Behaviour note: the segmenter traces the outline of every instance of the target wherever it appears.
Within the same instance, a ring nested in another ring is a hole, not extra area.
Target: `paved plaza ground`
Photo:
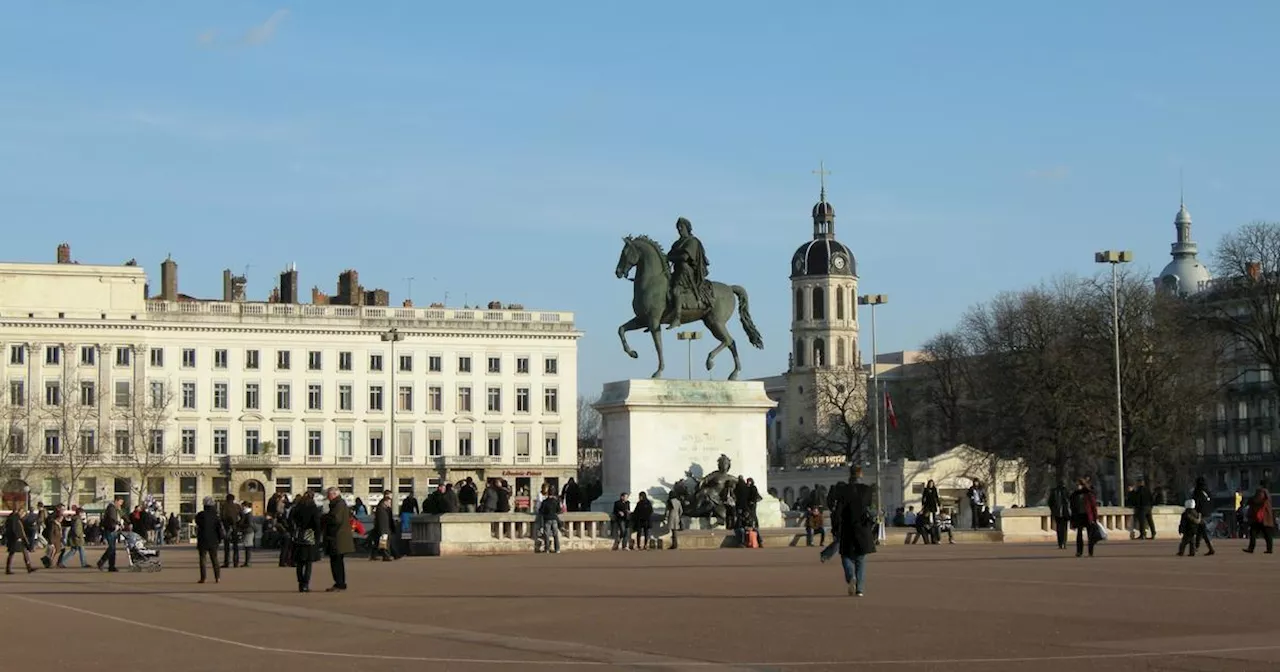
[[[408,558],[389,564],[348,558],[350,592],[320,593],[330,583],[326,562],[317,563],[313,594],[297,594],[290,569],[280,569],[267,553],[252,568],[225,570],[221,584],[196,585],[195,554],[189,547],[164,550],[165,570],[159,574],[104,573],[74,568],[0,577],[0,609],[8,660],[17,670],[37,666],[54,669],[349,671],[525,669],[960,670],[1280,670],[1280,627],[1272,622],[1280,584],[1280,557],[1240,553],[1241,542],[1223,542],[1216,557],[1175,558],[1175,541],[1103,543],[1096,558],[1079,559],[1050,545],[986,544],[890,547],[871,557],[866,598],[847,597],[838,562],[818,564],[816,549],[790,548],[578,553],[484,557]]]

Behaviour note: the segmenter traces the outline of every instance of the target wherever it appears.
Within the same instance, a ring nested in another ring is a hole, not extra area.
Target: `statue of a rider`
[[[672,330],[681,326],[681,315],[682,311],[701,312],[711,309],[712,301],[711,286],[707,279],[709,264],[704,248],[700,240],[692,234],[692,224],[687,218],[680,217],[675,224],[680,237],[672,246],[667,256],[673,270],[668,290],[667,312],[663,320]]]

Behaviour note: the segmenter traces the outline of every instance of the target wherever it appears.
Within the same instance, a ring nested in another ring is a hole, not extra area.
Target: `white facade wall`
[[[398,439],[400,458],[395,465],[401,492],[425,496],[431,479],[502,477],[535,490],[548,477],[562,483],[576,473],[577,332],[570,312],[372,307],[144,300],[141,268],[42,264],[0,264],[0,371],[6,392],[21,380],[26,392],[29,466],[12,470],[1,481],[20,475],[50,503],[57,497],[43,491],[55,474],[39,473],[47,413],[39,413],[47,380],[94,380],[103,399],[97,442],[101,458],[84,476],[97,478],[95,499],[110,495],[128,471],[113,461],[113,436],[122,423],[113,408],[118,384],[149,398],[154,384],[166,386],[164,448],[173,456],[161,471],[167,508],[225,492],[222,469],[231,466],[230,491],[257,503],[278,486],[296,493],[314,486],[339,486],[360,498],[390,486],[392,434]],[[394,326],[404,338],[393,344],[381,339]],[[57,364],[47,364],[47,348],[62,348]],[[96,353],[93,363],[82,362],[81,349],[87,346]],[[134,475],[134,495],[148,488]],[[256,384],[258,404],[247,398]],[[381,407],[371,398],[381,392]]]

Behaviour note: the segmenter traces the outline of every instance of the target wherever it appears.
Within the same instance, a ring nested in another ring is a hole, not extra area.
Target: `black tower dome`
[[[856,276],[856,259],[847,247],[835,239],[835,209],[825,198],[825,187],[822,188],[819,202],[812,207],[813,239],[800,246],[793,255],[791,266],[791,277],[835,275]]]

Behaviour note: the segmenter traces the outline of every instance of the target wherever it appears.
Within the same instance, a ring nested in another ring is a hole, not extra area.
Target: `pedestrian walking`
[[[203,509],[195,517],[197,549],[200,577],[198,583],[205,584],[207,577],[207,563],[212,565],[215,583],[220,582],[220,566],[217,560],[217,552],[226,535],[220,519],[216,501],[213,497],[209,496],[204,498]]]
[[[30,551],[33,542],[28,536],[23,521],[23,516],[25,512],[25,505],[18,503],[5,520],[4,529],[4,540],[7,552],[6,567],[5,574],[10,575],[14,574],[11,567],[13,558],[16,554],[21,554],[28,574],[37,571],[31,562]]]
[[[876,541],[874,529],[875,517],[873,513],[874,495],[872,488],[860,482],[861,476],[861,468],[855,468],[852,482],[848,485],[844,494],[840,519],[839,548],[848,594],[852,596],[862,597],[865,593],[865,575],[866,559],[869,554],[876,552]]]
[[[329,503],[329,510],[324,519],[324,526],[326,549],[329,556],[331,573],[334,583],[326,592],[341,592],[347,589],[345,569],[345,555],[354,551],[350,510],[336,488],[329,488],[326,493]]]
[[[1269,554],[1273,553],[1273,537],[1276,524],[1267,481],[1262,481],[1249,501],[1248,517],[1249,533],[1249,544],[1243,551],[1247,553],[1254,553],[1258,536],[1263,536],[1266,548],[1265,553]]]

